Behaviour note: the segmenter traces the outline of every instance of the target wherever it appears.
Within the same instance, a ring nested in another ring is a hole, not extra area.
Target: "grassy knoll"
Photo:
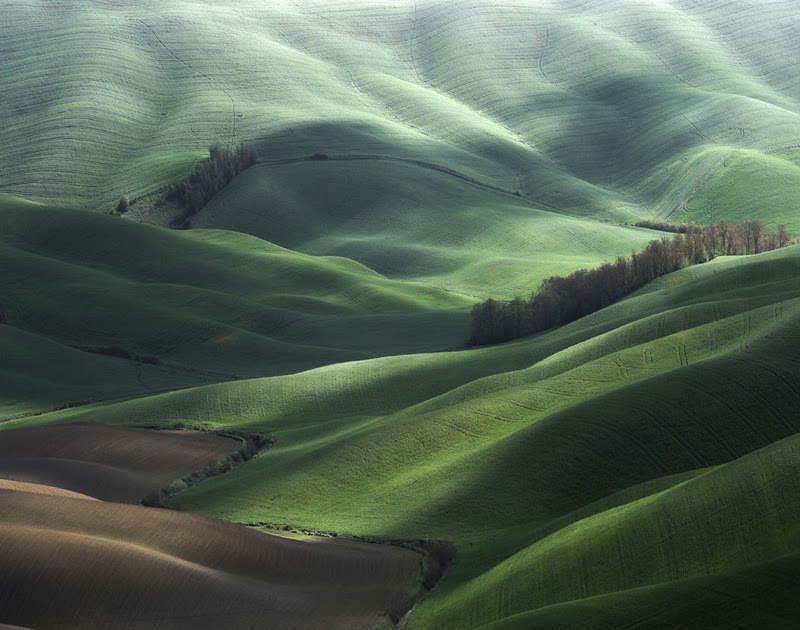
[[[790,2],[751,3],[667,2],[647,7],[637,0],[591,1],[576,6],[541,2],[494,5],[470,0],[446,4],[424,0],[366,4],[357,0],[264,3],[244,9],[237,2],[179,2],[166,7],[151,1],[125,7],[90,0],[56,5],[43,12],[36,4],[11,3],[0,25],[3,60],[0,79],[6,90],[0,134],[2,191],[34,199],[70,205],[109,206],[125,194],[135,198],[188,172],[210,143],[254,142],[265,159],[297,158],[316,153],[374,155],[421,160],[520,194],[537,207],[618,222],[649,216],[717,220],[726,207],[748,219],[755,206],[769,228],[784,220],[797,232],[799,219],[786,211],[796,199],[800,94],[792,61],[797,57],[800,10]]]
[[[605,224],[538,209],[527,200],[432,169],[425,163],[371,158],[363,159],[333,159],[258,166],[251,169],[215,198],[192,223],[195,227],[231,229],[255,235],[294,250],[316,255],[333,254],[353,259],[389,277],[406,279],[478,297],[489,291],[496,296],[506,297],[529,291],[543,279],[566,270],[593,267],[644,246],[653,236],[653,231]]]
[[[411,617],[410,627],[478,627],[507,618],[508,625],[540,617],[555,628],[604,596],[623,601],[609,627],[649,617],[693,583],[747,584],[755,576],[782,575],[797,550],[797,438],[791,436],[800,430],[797,345],[800,338],[800,247],[755,256],[719,259],[659,279],[621,302],[564,327],[502,346],[451,353],[387,358],[330,366],[294,375],[209,386],[121,403],[60,412],[36,419],[38,423],[85,419],[135,425],[193,420],[213,426],[270,432],[279,440],[267,454],[230,473],[193,488],[181,497],[191,509],[230,520],[291,525],[380,537],[453,539],[459,547],[459,563]],[[699,590],[694,610],[726,605],[726,598]]]

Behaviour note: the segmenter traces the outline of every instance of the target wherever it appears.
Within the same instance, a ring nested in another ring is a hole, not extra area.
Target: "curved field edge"
[[[23,427],[4,432],[0,441],[0,483],[5,479],[57,487],[106,501],[135,503],[177,479],[214,465],[230,456],[242,446],[240,441],[210,434],[168,431],[150,431],[122,426],[114,426],[95,423],[66,423],[66,424]]]

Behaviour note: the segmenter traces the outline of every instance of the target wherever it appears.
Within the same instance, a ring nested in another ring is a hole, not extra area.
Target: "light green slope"
[[[797,588],[798,549],[800,545],[797,462],[800,451],[800,437],[795,435],[654,495],[582,520],[528,547],[461,590],[458,596],[469,602],[474,622],[505,617],[511,609],[538,608],[543,601],[569,600],[525,614],[512,615],[504,622],[480,627],[490,628],[557,628],[578,627],[589,620],[594,628],[618,628],[632,625],[651,628],[686,627],[794,627],[798,615],[790,596]],[[498,606],[498,592],[503,592],[507,606]],[[460,628],[467,624],[439,612]]]
[[[194,227],[231,229],[255,235],[291,249],[317,255],[332,254],[351,258],[392,278],[402,278],[479,297],[490,295],[505,298],[530,294],[544,278],[598,265],[641,248],[660,234],[647,230],[609,225],[535,209],[526,200],[432,168],[429,162],[390,160],[376,156],[364,159],[334,159],[252,167],[212,201],[193,223]]]
[[[62,204],[103,206],[126,194],[135,197],[173,179],[201,157],[211,141],[255,143],[266,160],[297,158],[315,153],[377,155],[423,160],[521,195],[535,207],[615,222],[646,216],[699,221],[758,213],[770,227],[783,220],[798,231],[800,220],[786,210],[796,199],[800,118],[800,82],[794,65],[800,40],[800,9],[791,2],[716,2],[604,0],[567,4],[542,1],[496,4],[474,0],[375,2],[353,0],[257,3],[194,1],[116,5],[87,0],[55,6],[10,2],[0,18],[0,81],[4,86],[0,189],[8,193]]]
[[[387,358],[330,366],[296,375],[215,385],[116,404],[64,411],[35,420],[45,422],[78,419],[133,424],[199,421],[211,426],[267,431],[279,438],[276,447],[247,465],[184,493],[189,508],[231,520],[300,526],[381,537],[454,539],[461,553],[456,567],[411,617],[410,627],[476,627],[531,610],[617,591],[676,582],[674,595],[692,578],[743,580],[740,566],[796,552],[796,439],[780,441],[800,431],[798,371],[800,332],[800,247],[754,257],[722,259],[670,275],[618,304],[561,329],[503,346],[454,353]],[[665,596],[631,593],[619,625],[658,610]],[[712,597],[707,605],[725,605]]]

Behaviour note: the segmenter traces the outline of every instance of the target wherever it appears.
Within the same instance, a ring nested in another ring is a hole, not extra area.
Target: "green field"
[[[797,551],[797,439],[791,436],[800,429],[797,346],[800,335],[800,247],[752,257],[721,259],[664,277],[622,302],[565,327],[511,344],[478,350],[386,358],[336,365],[294,375],[215,385],[38,417],[36,421],[90,420],[133,425],[193,421],[215,428],[264,431],[277,436],[278,443],[266,456],[182,495],[192,510],[239,522],[262,522],[385,538],[435,538],[455,540],[461,554],[456,568],[412,616],[410,627],[479,627],[519,613],[557,615],[553,605],[645,587],[659,588],[628,593],[618,623],[644,618],[700,577],[708,583],[741,582],[779,569],[759,565],[769,560],[783,567]],[[713,589],[700,606],[723,606]],[[582,614],[577,604],[563,609],[565,617]]]
[[[378,0],[130,3],[10,1],[0,17],[0,341],[0,431],[41,424],[86,421],[143,427],[183,425],[276,437],[270,451],[178,495],[188,511],[239,523],[385,539],[452,541],[458,550],[457,563],[399,626],[413,629],[796,627],[800,561],[800,245],[753,256],[726,256],[661,277],[621,301],[572,323],[506,344],[468,349],[470,307],[484,299],[529,295],[542,280],[630,255],[664,233],[632,226],[638,219],[704,223],[756,219],[800,234],[800,7],[794,2],[594,0],[583,2]],[[161,227],[170,217],[141,199],[189,172],[213,143],[255,145],[260,161],[225,188],[180,231]],[[134,202],[122,218],[105,212],[124,194]]]
[[[124,7],[91,2],[57,4],[42,12],[36,4],[10,3],[0,24],[3,58],[0,79],[5,88],[0,163],[3,192],[64,205],[103,206],[126,194],[135,197],[169,181],[200,157],[213,140],[254,142],[264,159],[279,160],[323,153],[334,155],[373,155],[422,161],[519,194],[533,206],[568,214],[614,220],[656,216],[708,220],[719,216],[756,214],[772,225],[783,220],[798,230],[800,222],[789,209],[797,199],[800,84],[790,60],[797,57],[799,8],[787,0],[764,4],[672,1],[656,5],[630,0],[562,5],[546,2],[492,4],[463,0],[445,5],[425,0],[365,3],[354,0],[294,3],[287,0],[245,7],[238,3],[177,2],[165,7],[151,1]],[[82,51],[63,63],[63,51]],[[725,182],[732,180],[743,194],[735,194]],[[753,194],[768,187],[770,195]]]
[[[94,213],[42,206],[0,196],[0,304],[9,326],[0,327],[0,348],[13,360],[0,366],[6,377],[0,384],[0,417],[85,399],[94,388],[105,399],[237,378],[287,373],[331,363],[388,355],[462,347],[468,333],[467,297],[416,283],[391,280],[349,259],[299,254],[246,235],[217,231],[173,231]],[[156,357],[162,364],[156,366],[98,355],[85,350],[116,346],[143,357]]]

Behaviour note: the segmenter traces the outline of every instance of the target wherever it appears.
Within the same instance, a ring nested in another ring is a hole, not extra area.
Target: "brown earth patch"
[[[157,431],[90,423],[69,423],[14,429],[0,432],[0,478],[65,489],[106,501],[133,502],[183,476],[211,465],[228,456],[239,448],[240,442],[211,434],[176,431]]]
[[[58,496],[95,501],[98,501],[95,498],[60,488],[29,483],[0,479],[0,490],[11,490],[36,494],[41,494],[53,496]]]
[[[265,628],[370,628],[377,624],[398,596],[408,592],[420,572],[420,555],[394,547],[335,540],[307,541],[276,537],[262,532],[192,514],[4,489],[0,490],[0,623],[43,628],[56,626],[85,627],[116,626],[142,628],[162,627]]]

